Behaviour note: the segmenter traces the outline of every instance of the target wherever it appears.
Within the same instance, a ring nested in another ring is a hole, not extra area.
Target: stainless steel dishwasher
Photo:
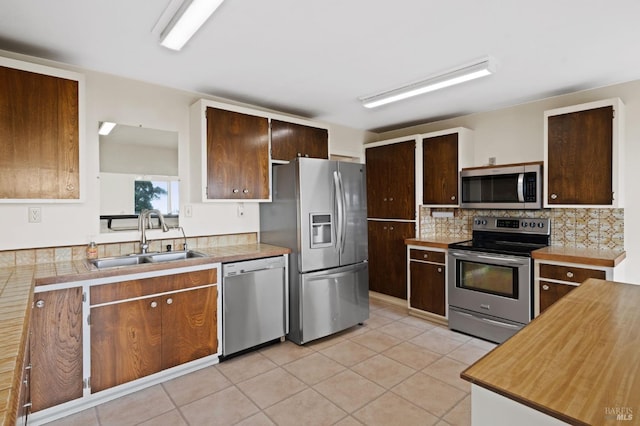
[[[288,288],[285,270],[287,259],[283,256],[266,258],[223,264],[222,302],[223,306],[222,325],[223,329],[222,338],[222,355],[226,356],[284,336],[288,333]]]

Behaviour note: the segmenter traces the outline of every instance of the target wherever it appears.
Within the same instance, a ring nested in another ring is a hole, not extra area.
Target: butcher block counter
[[[208,256],[204,257],[157,264],[146,264],[99,270],[85,260],[80,260],[0,268],[0,425],[15,425],[16,419],[23,359],[35,286],[62,283],[130,273],[172,268],[203,263],[221,263],[282,255],[290,253],[290,249],[264,244],[247,244],[196,249]]]
[[[548,309],[518,333],[461,373],[461,377],[472,383],[472,420],[477,424],[507,424],[500,418],[508,415],[509,409],[502,410],[500,404],[513,407],[513,401],[538,411],[527,409],[532,416],[539,416],[541,412],[548,421],[523,422],[526,416],[520,411],[518,424],[558,424],[557,420],[572,424],[598,425],[605,424],[637,424],[640,414],[640,286],[597,279],[589,279]],[[496,395],[497,404],[489,412],[486,395]],[[495,421],[488,419],[495,415]]]

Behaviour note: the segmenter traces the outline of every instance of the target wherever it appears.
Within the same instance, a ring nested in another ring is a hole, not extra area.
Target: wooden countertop
[[[547,260],[586,264],[595,266],[614,267],[624,260],[627,253],[623,250],[606,250],[586,249],[570,247],[552,246],[532,251],[532,258],[539,260]]]
[[[42,285],[69,282],[93,278],[128,274],[134,272],[150,271],[177,267],[176,261],[159,264],[146,264],[99,270],[85,260],[72,261],[0,268],[0,425],[13,425],[16,421],[17,395],[20,383],[21,371],[35,285]],[[248,244],[241,245],[201,248],[196,250],[209,256],[179,261],[179,266],[187,266],[206,263],[223,263],[289,254],[291,249],[264,244]]]
[[[595,279],[589,279],[549,308],[518,333],[461,373],[461,377],[475,384],[571,424],[620,424],[604,410],[620,408],[632,410],[635,418],[640,408],[640,286]]]
[[[414,245],[427,247],[440,248],[448,248],[449,244],[470,240],[472,236],[458,236],[454,237],[450,236],[434,236],[436,235],[423,238],[413,238],[405,239],[405,245]]]

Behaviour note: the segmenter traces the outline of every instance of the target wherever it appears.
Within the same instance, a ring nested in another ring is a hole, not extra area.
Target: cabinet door
[[[82,316],[82,287],[38,293],[34,295],[35,305],[32,311],[32,317],[30,345],[30,354],[32,363],[31,384],[32,412],[37,411],[78,398],[83,397]]]
[[[289,161],[297,157],[328,158],[328,130],[324,129],[276,120],[271,120],[271,155],[272,159]]]
[[[613,106],[593,109],[548,117],[548,153],[547,157],[548,177],[548,204],[564,204],[611,205],[613,201],[612,165],[613,157]]]
[[[162,360],[163,368],[168,368],[213,354],[217,352],[217,287],[208,287],[200,289],[186,291],[163,296],[162,301]]]
[[[152,374],[162,369],[162,352],[161,339],[162,323],[161,319],[162,301],[160,297],[130,301],[92,308],[91,313],[91,388],[93,393]]]
[[[79,90],[77,81],[0,66],[0,144],[2,151],[0,158],[0,199],[79,199]]]
[[[416,262],[410,262],[410,303],[411,307],[433,313],[438,315],[445,316],[445,265]]]
[[[400,219],[411,220],[415,219],[415,140],[381,146],[366,149],[367,179],[367,199],[368,217],[373,218]]]
[[[572,285],[548,282],[546,281],[539,281],[540,307],[540,314],[546,309],[556,302],[562,297],[578,287]]]
[[[370,290],[403,299],[407,298],[406,275],[406,251],[404,239],[414,237],[414,224],[407,222],[393,222],[369,221],[368,227],[369,237],[369,276]]]
[[[207,198],[212,199],[269,199],[269,138],[268,119],[266,118],[209,107],[206,109],[207,123]]]
[[[442,204],[447,205],[458,204],[458,178],[458,133],[433,137],[423,139],[423,204],[430,204],[435,205]]]

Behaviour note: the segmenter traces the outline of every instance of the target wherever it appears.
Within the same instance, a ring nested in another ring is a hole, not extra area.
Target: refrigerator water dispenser
[[[311,213],[310,216],[311,242],[311,248],[316,248],[327,247],[333,245],[332,214],[330,213]]]

